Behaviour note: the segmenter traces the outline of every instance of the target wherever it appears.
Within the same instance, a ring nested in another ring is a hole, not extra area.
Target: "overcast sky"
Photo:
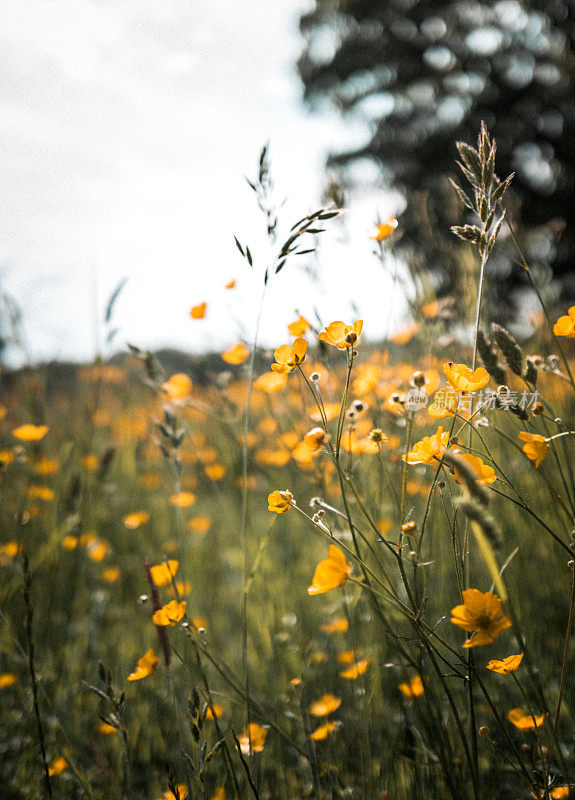
[[[254,176],[260,147],[269,139],[278,198],[289,197],[282,215],[288,225],[317,206],[324,180],[322,164],[329,149],[359,144],[369,135],[363,125],[344,126],[333,113],[312,114],[303,107],[295,63],[302,46],[297,25],[299,15],[311,4],[303,0],[0,0],[0,238],[2,245],[0,286],[13,296],[24,312],[24,332],[32,358],[92,358],[101,329],[96,322],[108,296],[121,277],[130,279],[117,305],[118,347],[129,341],[142,346],[173,345],[193,350],[219,348],[243,335],[252,336],[260,288],[234,248],[232,234],[251,244],[262,270],[268,255],[259,236],[262,224],[243,175]],[[310,282],[301,268],[286,269],[270,289],[263,321],[263,342],[280,343],[296,308],[309,315],[316,304],[326,319],[350,316],[350,299],[357,303],[373,336],[383,333],[382,310],[389,304],[389,279],[370,254],[369,234],[378,211],[393,211],[381,196],[365,195],[351,215],[351,245],[337,233],[327,239],[318,283]],[[206,300],[209,314],[201,323],[189,320],[190,306]],[[235,293],[222,288],[233,277],[239,283]]]

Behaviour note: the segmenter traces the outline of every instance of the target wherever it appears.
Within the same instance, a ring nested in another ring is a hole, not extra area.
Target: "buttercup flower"
[[[314,731],[309,735],[309,738],[315,741],[322,741],[326,739],[329,734],[333,733],[336,728],[338,723],[334,721],[332,721],[320,726]]]
[[[173,600],[156,611],[153,615],[152,619],[155,625],[163,627],[173,626],[182,619],[185,613],[186,605],[186,601],[179,601]]]
[[[305,445],[313,452],[317,452],[326,444],[329,439],[329,436],[323,428],[319,427],[315,427],[306,433],[304,440]]]
[[[244,755],[249,755],[252,753],[262,752],[264,747],[267,735],[267,730],[256,723],[250,723],[249,728],[244,728],[242,735],[238,739],[241,751]]]
[[[12,431],[12,435],[19,440],[27,442],[33,442],[41,440],[47,434],[49,430],[48,426],[44,425],[25,424]]]
[[[168,560],[168,561],[150,567],[150,572],[155,585],[159,587],[162,587],[172,583],[172,579],[176,574],[180,563],[176,560]]]
[[[321,625],[321,629],[325,634],[344,633],[348,631],[349,625],[347,618],[343,617],[340,617],[333,620],[332,622]]]
[[[253,388],[269,394],[282,390],[286,386],[287,380],[287,374],[272,372],[267,372],[258,377],[253,384]]]
[[[333,589],[342,587],[345,583],[351,571],[351,564],[347,562],[344,554],[336,545],[329,545],[329,554],[327,558],[319,562],[315,570],[311,585],[308,588],[308,594],[315,595],[327,592]]]
[[[293,494],[287,490],[282,491],[276,490],[268,495],[268,510],[278,513],[286,513],[293,504]]]
[[[309,711],[313,716],[320,717],[326,716],[334,712],[341,706],[342,700],[339,698],[331,694],[324,694],[317,700],[310,704]]]
[[[443,428],[439,426],[435,434],[429,437],[425,437],[414,445],[411,451],[406,454],[402,455],[402,460],[409,464],[424,464],[431,463],[435,458],[440,458],[447,446],[449,439],[449,431],[443,432]]]
[[[192,307],[190,311],[190,315],[192,319],[201,319],[205,317],[206,312],[207,308],[207,303],[203,302],[199,304]]]
[[[178,784],[176,788],[177,788],[179,794],[180,800],[185,800],[188,796],[188,786],[185,784]],[[174,800],[174,793],[170,790],[165,790],[162,794],[157,800]]]
[[[497,478],[495,471],[491,466],[485,464],[480,457],[467,453],[458,453],[458,458],[466,462],[467,464],[476,475],[476,482],[480,484],[490,486]],[[455,479],[458,484],[462,483],[460,476],[455,467]]]
[[[276,363],[271,364],[271,369],[275,372],[281,374],[286,374],[292,372],[300,364],[305,360],[308,344],[305,339],[300,337],[295,339],[293,345],[283,344],[275,350],[274,356]]]
[[[363,324],[363,320],[357,320],[351,325],[347,325],[341,321],[335,321],[331,323],[319,334],[318,338],[323,341],[342,350],[354,346],[357,342],[362,331]]]
[[[346,679],[351,680],[355,680],[366,673],[370,663],[369,659],[363,659],[358,661],[347,669],[340,672],[340,676]]]
[[[65,758],[61,756],[56,756],[53,760],[50,765],[48,771],[50,777],[58,776],[64,772],[68,769],[68,763]]]
[[[245,362],[248,358],[250,354],[249,349],[241,342],[238,343],[227,349],[221,356],[226,363],[233,365],[239,365]]]
[[[527,730],[531,730],[542,725],[546,715],[544,714],[536,715],[526,714],[521,708],[514,708],[507,713],[507,718],[514,726],[523,731]]]
[[[192,390],[192,382],[188,375],[182,373],[178,373],[171,376],[171,378],[162,386],[171,401],[178,401],[189,397]]]
[[[506,675],[517,670],[519,667],[523,658],[523,653],[519,654],[511,655],[501,660],[492,660],[485,666],[490,670],[502,675]]]
[[[14,673],[0,673],[0,690],[7,688],[15,684],[18,680],[18,676]]]
[[[416,675],[411,679],[409,683],[400,683],[398,687],[403,696],[407,698],[416,698],[422,696],[424,693],[424,688],[422,679],[420,675]]]
[[[132,530],[136,529],[142,525],[149,521],[150,517],[149,513],[145,511],[139,511],[127,515],[123,518],[123,522],[126,527]]]
[[[568,309],[568,314],[564,316],[559,317],[553,328],[553,333],[557,336],[562,336],[571,338],[575,338],[575,306],[573,306]]]
[[[292,336],[299,337],[303,336],[311,327],[311,325],[308,320],[304,317],[300,315],[298,319],[288,325],[289,332]]]
[[[386,221],[387,222],[377,223],[377,234],[369,238],[379,242],[380,242],[388,238],[396,229],[398,225],[398,220],[393,216]]]
[[[141,657],[138,660],[136,669],[128,676],[127,681],[137,681],[154,674],[158,663],[158,658],[153,649],[150,649]]]
[[[480,367],[472,371],[469,367],[464,364],[456,364],[452,362],[448,362],[444,364],[443,369],[445,376],[455,391],[470,392],[478,391],[486,386],[490,379],[489,373],[484,368]]]
[[[539,434],[534,434],[522,431],[518,434],[518,438],[525,443],[522,449],[526,456],[531,460],[535,462],[535,468],[538,468],[544,459],[549,448],[549,445],[543,436]]]
[[[511,619],[504,614],[500,598],[492,592],[482,592],[476,589],[466,589],[462,593],[464,603],[455,607],[451,610],[451,622],[466,631],[475,634],[464,643],[462,647],[467,648],[491,644],[497,636],[512,625]]]

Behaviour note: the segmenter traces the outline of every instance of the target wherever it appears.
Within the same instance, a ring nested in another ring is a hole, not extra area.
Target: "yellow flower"
[[[462,593],[464,603],[455,607],[451,610],[451,622],[466,631],[475,634],[464,643],[463,647],[467,648],[491,644],[496,637],[512,625],[511,619],[503,613],[501,600],[492,592],[482,592],[476,589],[466,589]]]
[[[225,706],[221,704],[215,703],[213,705],[213,711],[211,706],[207,708],[206,715],[206,720],[213,720],[215,716],[215,718],[220,718],[223,714],[225,710]]]
[[[222,355],[222,359],[227,363],[233,365],[239,365],[245,362],[249,358],[250,352],[246,346],[241,342],[239,342],[226,350]]]
[[[433,300],[421,306],[421,311],[424,317],[428,319],[433,319],[438,314],[440,306],[438,300]]]
[[[336,545],[329,545],[329,554],[327,558],[319,562],[316,567],[312,581],[312,585],[308,586],[308,594],[313,595],[324,593],[343,586],[351,572],[351,564],[347,562],[344,553]]]
[[[206,301],[201,303],[193,306],[190,311],[190,315],[192,319],[202,319],[205,317],[207,306]]]
[[[188,796],[188,786],[184,784],[178,784],[176,787],[180,800],[185,800]],[[157,800],[175,800],[175,794],[170,790],[165,790],[162,794]]]
[[[302,338],[296,338],[292,345],[286,344],[279,347],[275,350],[274,357],[276,362],[271,365],[272,371],[281,374],[286,374],[292,372],[300,364],[305,360],[308,344],[306,340]]]
[[[110,546],[107,541],[96,539],[88,545],[88,555],[91,560],[97,563],[100,563],[110,551]]]
[[[363,324],[363,320],[357,320],[351,325],[347,325],[341,321],[335,321],[331,323],[319,334],[318,338],[323,341],[342,350],[355,346],[362,331]]]
[[[14,462],[15,454],[10,450],[0,450],[0,468],[4,468]]]
[[[34,499],[38,499],[42,500],[46,502],[50,502],[54,500],[55,494],[53,490],[49,488],[44,486],[34,485],[30,485],[27,489],[27,494],[29,498]]]
[[[557,336],[561,336],[573,338],[575,337],[575,306],[573,306],[568,309],[568,314],[564,316],[559,317],[553,328],[553,333]]]
[[[549,448],[549,445],[543,436],[539,434],[533,434],[523,431],[518,434],[518,438],[525,443],[522,449],[526,456],[531,460],[535,462],[535,468],[538,468],[544,459]]]
[[[331,694],[324,694],[317,700],[311,703],[309,710],[310,714],[317,717],[327,716],[335,711],[341,706],[342,700],[339,698]]]
[[[51,777],[59,775],[66,771],[68,768],[68,763],[65,758],[61,756],[57,756],[52,762],[50,766],[48,772]]]
[[[153,649],[150,649],[141,657],[138,660],[136,669],[128,676],[127,681],[137,681],[154,674],[158,663],[158,658]]]
[[[102,735],[110,735],[116,733],[117,729],[112,725],[101,720],[97,727],[98,732]]]
[[[290,334],[295,337],[301,337],[312,327],[308,320],[304,317],[300,315],[298,319],[288,325],[288,329]]]
[[[550,797],[554,800],[564,800],[570,796],[570,787],[565,785],[563,786],[559,786],[551,790]]]
[[[241,751],[244,755],[249,755],[252,753],[262,752],[264,747],[267,735],[267,730],[263,727],[256,723],[250,723],[249,728],[244,728],[242,735],[238,739]]]
[[[315,741],[321,741],[326,739],[329,734],[333,733],[336,728],[338,723],[334,721],[332,721],[320,726],[313,731],[309,736],[309,738]]]
[[[398,225],[398,222],[395,216],[391,216],[386,222],[378,223],[377,226],[377,234],[369,238],[379,242],[380,242],[386,239],[394,232]]]
[[[356,660],[356,651],[353,649],[349,649],[338,653],[336,657],[338,662],[345,665],[348,665],[352,663]]]
[[[343,617],[340,617],[333,620],[332,622],[321,625],[321,629],[324,633],[328,634],[339,633],[344,633],[348,631],[349,625],[347,618]]]
[[[212,517],[205,515],[199,515],[201,516],[194,517],[189,520],[188,525],[189,529],[195,533],[202,534],[206,533],[210,528],[212,524]]]
[[[34,466],[34,471],[39,475],[43,476],[47,476],[55,474],[59,471],[60,467],[59,461],[55,459],[41,458],[36,463]]]
[[[545,714],[537,715],[526,714],[521,708],[513,708],[507,715],[507,719],[517,728],[522,731],[531,730],[542,725],[546,715]]]
[[[484,368],[480,367],[472,371],[469,367],[464,364],[456,364],[452,362],[446,362],[443,367],[443,371],[449,383],[455,391],[470,392],[478,391],[486,386],[490,379],[489,373]]]
[[[82,464],[84,468],[88,471],[95,471],[99,466],[99,459],[97,455],[93,454],[88,454],[82,458]]]
[[[27,442],[34,442],[43,439],[49,430],[49,426],[43,425],[37,426],[33,424],[25,424],[12,431],[12,435],[19,440]]]
[[[7,688],[15,684],[18,680],[18,676],[13,673],[0,673],[0,690]]]
[[[486,665],[488,669],[502,675],[506,675],[517,670],[519,667],[523,658],[523,653],[519,654],[511,655],[501,660],[493,659]]]
[[[189,581],[178,581],[175,583],[175,587],[172,585],[168,585],[167,590],[169,596],[178,598],[186,595],[190,593],[192,585]]]
[[[225,475],[227,471],[225,465],[219,463],[215,463],[209,465],[204,468],[204,472],[209,479],[215,482],[221,480]]]
[[[227,796],[226,794],[225,787],[221,786],[217,786],[214,791],[209,800],[227,800]]]
[[[315,427],[307,432],[304,438],[304,444],[314,453],[319,451],[326,444],[329,439],[329,436],[323,428],[319,427]]]
[[[180,401],[186,398],[191,394],[192,388],[192,382],[188,375],[182,373],[178,373],[171,376],[169,380],[163,385],[163,389],[167,393],[168,397],[171,401]]]
[[[132,530],[136,529],[142,525],[148,522],[150,518],[150,514],[145,511],[140,511],[138,512],[133,512],[127,515],[123,518],[123,522],[126,527]]]
[[[103,581],[110,584],[115,583],[119,578],[121,573],[119,567],[109,567],[101,572],[100,576]]]
[[[347,669],[341,672],[340,671],[340,676],[346,679],[351,680],[355,680],[366,673],[370,663],[368,659],[364,659],[358,661]]]
[[[403,696],[407,698],[416,698],[422,696],[424,693],[424,688],[422,679],[420,675],[416,675],[411,679],[409,683],[402,683],[398,685],[398,687]]]
[[[183,491],[178,493],[171,496],[170,501],[175,507],[181,508],[185,508],[189,507],[195,503],[196,499],[196,495],[191,492]]]
[[[228,290],[234,289],[236,285],[236,280],[234,279],[232,279],[226,283],[224,288]]]
[[[282,390],[287,385],[287,374],[275,372],[271,371],[263,374],[254,381],[253,388],[269,394]]]
[[[458,458],[466,462],[466,463],[476,475],[476,482],[480,484],[490,486],[497,478],[495,471],[491,466],[487,465],[477,456],[466,453],[458,453]],[[457,483],[462,484],[461,478],[455,467],[454,477]]]
[[[176,560],[169,560],[158,565],[151,566],[150,571],[154,584],[159,587],[165,586],[171,583],[173,578],[177,572],[180,563]]]
[[[293,494],[287,490],[282,491],[276,490],[268,495],[268,510],[278,513],[286,513],[293,504]]]
[[[439,459],[442,455],[446,447],[449,440],[449,431],[443,432],[441,425],[433,436],[425,437],[414,445],[411,451],[406,454],[402,455],[402,460],[409,464],[426,464],[431,463],[435,458]]]
[[[408,343],[420,330],[420,325],[416,322],[412,322],[394,333],[390,338],[391,342],[398,345],[403,345]]]
[[[160,627],[173,626],[183,618],[187,604],[186,601],[180,601],[172,600],[154,613],[152,619],[155,624]]]

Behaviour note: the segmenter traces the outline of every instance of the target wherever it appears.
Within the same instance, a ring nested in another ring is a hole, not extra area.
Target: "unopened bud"
[[[416,533],[417,529],[417,525],[414,521],[410,521],[402,524],[401,529],[404,534],[409,535]]]
[[[351,331],[346,335],[345,339],[346,343],[351,345],[355,344],[358,338],[357,334],[355,331]]]
[[[539,401],[537,401],[532,407],[532,414],[536,416],[540,416],[543,413],[544,409],[543,403]]]
[[[425,377],[424,373],[420,371],[416,371],[411,378],[411,383],[417,388],[422,388],[425,384]]]

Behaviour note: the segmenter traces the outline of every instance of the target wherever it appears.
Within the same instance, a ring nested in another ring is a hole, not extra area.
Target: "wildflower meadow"
[[[298,313],[270,353],[255,337],[232,343],[200,370],[200,357],[174,373],[136,342],[114,357],[55,373],[50,365],[0,373],[0,798],[110,800],[301,800],[479,800],[575,797],[575,748],[572,626],[575,603],[575,306],[557,307],[521,250],[520,221],[506,205],[513,176],[497,177],[496,143],[483,125],[476,144],[458,143],[459,179],[451,181],[461,223],[453,226],[452,245],[468,277],[467,294],[443,302],[416,269],[409,291],[410,320],[382,342],[370,335],[370,319],[309,319]],[[292,224],[274,211],[266,148],[251,186],[275,257],[261,265],[237,230],[238,269],[257,273],[264,308],[267,286],[289,274],[298,258],[321,248],[323,230],[338,224],[342,211],[332,202]],[[488,260],[500,250],[513,260],[537,304],[524,337],[513,336],[486,302]],[[402,230],[401,215],[374,224],[371,245],[383,268]],[[190,302],[189,325],[205,324],[211,299],[199,296]],[[225,287],[233,299],[236,278]],[[114,319],[114,296],[106,320]]]

